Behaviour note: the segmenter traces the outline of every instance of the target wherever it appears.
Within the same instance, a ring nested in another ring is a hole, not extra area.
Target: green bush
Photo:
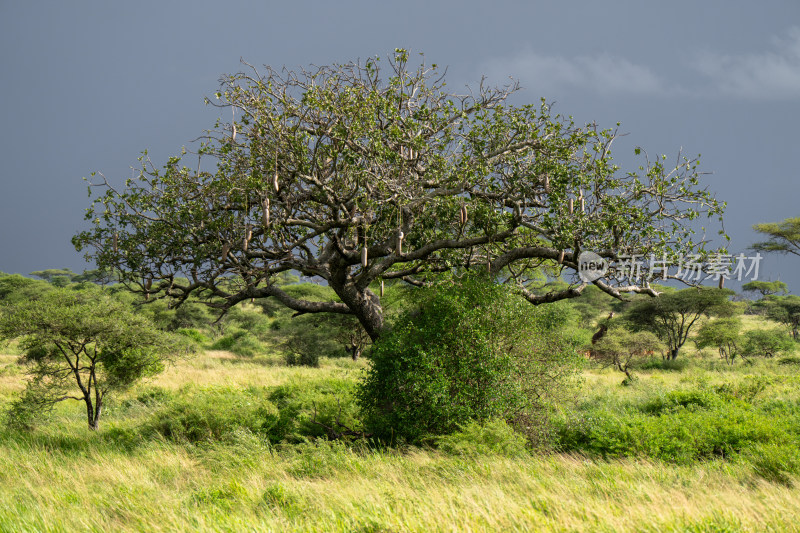
[[[251,333],[246,330],[235,328],[231,328],[226,334],[215,341],[211,346],[211,350],[222,350],[229,351],[237,355],[245,357],[251,357],[264,352],[266,348]]]
[[[269,436],[272,441],[301,442],[308,438],[323,437],[329,436],[328,428],[342,432],[344,426],[357,432],[362,429],[358,409],[354,399],[354,383],[348,379],[326,379],[310,383],[292,383],[275,387],[267,397],[278,409],[279,417]]]
[[[675,359],[675,360],[659,358],[651,358],[634,365],[634,368],[638,368],[640,370],[657,370],[679,372],[685,370],[689,363],[689,359]]]
[[[415,443],[427,437],[451,433],[472,420],[485,421],[494,418],[501,418],[527,430],[533,439],[547,427],[543,414],[548,403],[577,372],[579,357],[575,346],[554,328],[563,322],[558,313],[566,309],[559,306],[533,307],[507,287],[472,278],[466,278],[450,286],[443,286],[418,293],[422,304],[418,310],[405,313],[388,333],[373,346],[371,356],[372,363],[359,384],[358,401],[364,414],[366,427],[378,438],[387,440],[398,437]]]
[[[207,345],[210,341],[210,339],[200,331],[196,329],[192,328],[180,328],[174,332],[178,334],[184,336],[201,346]]]
[[[146,429],[151,430],[172,441],[195,443],[229,439],[238,431],[246,430],[266,437],[277,424],[279,419],[279,412],[275,405],[265,398],[265,392],[252,389],[240,390],[232,388],[213,388],[193,390],[189,389],[180,396],[168,402],[154,412]]]
[[[796,344],[790,335],[786,332],[779,328],[769,330],[752,330],[744,333],[745,341],[742,351],[743,355],[748,357],[757,356],[772,357],[778,355],[791,353],[795,350]]]
[[[665,394],[650,400],[642,405],[641,411],[648,414],[655,415],[672,412],[681,409],[687,409],[691,411],[699,409],[706,409],[719,404],[720,400],[717,396],[709,391],[697,390],[681,390],[679,389],[670,391]]]
[[[732,387],[720,387],[716,390],[676,390],[641,403],[617,407],[585,405],[578,414],[566,417],[557,423],[558,448],[563,451],[577,451],[606,457],[643,456],[666,461],[685,464],[695,460],[731,457],[755,446],[766,445],[781,446],[799,444],[795,417],[786,417],[786,410],[762,408],[751,403],[754,396],[743,393],[741,398],[731,393],[734,389],[744,391],[753,388],[746,383]]]
[[[487,455],[498,455],[510,457],[523,456],[526,452],[527,439],[523,435],[517,432],[502,419],[494,419],[484,423],[471,422],[463,426],[458,430],[450,434],[437,438],[437,446],[444,452],[453,455],[470,456]]]
[[[319,367],[319,354],[315,352],[302,352],[288,351],[285,356],[286,364],[290,366],[298,366]]]

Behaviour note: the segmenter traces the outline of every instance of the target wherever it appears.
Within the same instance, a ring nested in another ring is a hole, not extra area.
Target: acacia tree
[[[752,330],[745,333],[745,343],[742,351],[743,355],[773,357],[782,353],[793,352],[796,348],[796,343],[780,328],[769,330]]]
[[[754,304],[754,306],[765,311],[768,318],[791,328],[792,336],[795,341],[800,341],[800,296],[794,295],[779,296],[777,295],[768,295]]]
[[[754,225],[752,229],[770,238],[766,241],[755,243],[751,248],[758,251],[785,253],[790,253],[800,256],[800,217],[794,218],[789,218],[777,223],[763,223]]]
[[[764,297],[780,293],[785,294],[789,293],[787,284],[781,281],[763,281],[755,280],[742,285],[742,290],[749,292],[758,292]]]
[[[592,356],[606,366],[612,367],[626,375],[623,384],[631,384],[635,379],[631,371],[634,363],[662,349],[662,344],[654,334],[647,331],[632,332],[620,327],[615,327],[591,347]]]
[[[133,313],[122,304],[96,291],[80,292],[64,289],[52,289],[36,300],[18,303],[3,309],[0,315],[0,339],[20,338],[20,346],[23,351],[21,362],[26,365],[30,378],[21,398],[12,408],[12,418],[23,413],[33,414],[48,410],[58,403],[67,400],[81,401],[85,403],[89,430],[97,430],[105,401],[110,392],[123,390],[142,378],[159,372],[169,351],[178,348],[168,344],[166,337],[144,318]]]
[[[669,350],[668,359],[676,359],[682,346],[687,342],[690,333],[702,317],[728,317],[734,314],[736,308],[728,299],[734,292],[728,289],[706,288],[689,288],[667,293],[652,299],[644,299],[634,302],[626,312],[625,319],[636,331],[650,331],[667,344]]]
[[[170,297],[178,304],[196,292],[222,311],[246,299],[272,297],[299,313],[328,312],[354,315],[374,341],[385,323],[376,284],[394,278],[421,285],[430,273],[479,267],[524,285],[529,270],[544,265],[577,272],[579,252],[591,249],[609,260],[628,253],[676,259],[680,253],[704,252],[705,241],[695,242],[688,221],[703,216],[721,216],[724,205],[699,186],[698,160],[679,157],[672,167],[662,157],[652,162],[637,148],[644,160],[638,170],[622,174],[612,161],[610,148],[618,133],[592,124],[580,127],[556,113],[547,104],[515,106],[507,103],[517,84],[492,89],[484,84],[461,95],[445,91],[444,74],[434,65],[410,66],[406,50],[396,50],[383,69],[379,60],[291,71],[247,66],[248,71],[223,77],[220,90],[208,102],[229,110],[234,118],[230,123],[219,122],[203,136],[198,151],[173,157],[160,170],[143,153],[139,175],[120,188],[102,176],[88,188],[101,188],[85,216],[94,226],[73,238],[74,245],[101,268],[121,273],[121,281],[146,296]],[[274,279],[289,270],[325,282],[335,291],[339,301],[314,302],[291,297]],[[643,279],[630,281],[606,277],[593,283],[614,297],[630,291],[657,294]],[[523,295],[534,304],[579,296],[587,284],[577,281],[564,289],[541,295],[524,289]]]
[[[740,351],[741,343],[740,332],[742,324],[740,319],[736,317],[729,317],[709,321],[699,328],[695,341],[697,348],[702,349],[708,347],[713,347],[717,348],[721,358],[725,360],[727,364],[733,364]]]

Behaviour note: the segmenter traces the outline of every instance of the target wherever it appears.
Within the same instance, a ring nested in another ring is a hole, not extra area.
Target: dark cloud
[[[0,140],[2,191],[0,198],[0,270],[25,273],[43,268],[67,266],[79,271],[86,266],[70,244],[70,237],[83,226],[82,213],[88,203],[82,177],[99,170],[117,184],[125,180],[140,151],[148,147],[154,163],[161,164],[212,125],[217,114],[201,102],[216,90],[219,75],[240,69],[239,57],[256,64],[287,65],[329,64],[384,54],[399,46],[425,53],[426,60],[449,66],[449,86],[456,90],[486,74],[496,84],[514,75],[527,89],[513,98],[534,103],[542,96],[557,102],[556,111],[608,127],[620,122],[629,136],[620,139],[615,156],[624,170],[634,164],[633,148],[640,144],[653,154],[702,153],[707,185],[729,204],[726,228],[732,237],[731,250],[737,254],[757,239],[751,224],[800,215],[796,202],[800,189],[795,160],[797,149],[795,117],[800,116],[800,5],[794,0],[757,3],[734,0],[699,2],[680,0],[662,4],[639,2],[471,2],[410,0],[402,3],[362,2],[160,2],[144,0],[133,3],[100,2],[0,2],[0,71],[3,77]],[[793,257],[772,257],[762,264],[762,278],[781,279],[800,292],[800,263]]]

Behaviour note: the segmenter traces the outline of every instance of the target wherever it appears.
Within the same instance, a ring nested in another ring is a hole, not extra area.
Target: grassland
[[[231,397],[244,389],[249,395],[240,397],[243,418],[249,402],[280,387],[307,390],[355,381],[363,364],[341,359],[325,359],[321,368],[290,368],[271,357],[241,358],[226,352],[210,351],[176,363],[163,374],[118,398],[110,407],[100,432],[87,431],[80,405],[62,405],[49,420],[31,433],[0,429],[0,531],[14,531],[416,531],[800,531],[800,492],[793,454],[785,455],[789,464],[759,463],[752,450],[795,450],[791,441],[759,442],[736,453],[681,461],[631,448],[572,450],[507,457],[496,455],[452,456],[430,448],[375,449],[363,444],[298,439],[291,445],[277,443],[236,424],[208,439],[174,439],[152,430],[166,412],[163,404],[216,391]],[[595,430],[610,427],[598,412],[619,421],[636,420],[631,409],[669,396],[669,391],[744,391],[753,397],[740,409],[774,413],[776,405],[790,406],[779,418],[788,424],[784,435],[793,435],[800,377],[795,365],[760,360],[755,366],[727,367],[710,357],[697,356],[683,371],[641,370],[635,387],[620,387],[621,373],[589,368],[576,401],[561,413],[563,421],[578,418],[597,420]],[[23,378],[12,355],[0,356],[0,401],[5,405],[22,386]],[[717,411],[684,407],[659,416],[689,416]]]

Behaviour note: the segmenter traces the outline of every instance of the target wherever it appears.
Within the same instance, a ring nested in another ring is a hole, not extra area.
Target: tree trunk
[[[670,354],[669,358],[670,360],[674,360],[677,358],[679,351],[680,348],[679,347],[675,347],[670,350]]]
[[[382,308],[380,304],[380,299],[368,289],[359,289],[348,275],[348,266],[333,272],[328,284],[344,303],[349,307],[353,314],[359,321],[372,341],[376,341],[380,334],[384,324]]]
[[[355,343],[351,343],[350,345],[346,347],[346,351],[350,354],[353,361],[357,361],[361,354],[362,350],[359,345]]]
[[[88,428],[93,431],[99,430],[99,422],[102,406],[99,399],[96,406],[93,405],[91,399],[87,398],[85,400],[87,408],[87,412]]]
[[[95,411],[93,407],[91,399],[85,399],[87,411],[88,428],[93,431],[97,429],[97,423],[95,415]]]

